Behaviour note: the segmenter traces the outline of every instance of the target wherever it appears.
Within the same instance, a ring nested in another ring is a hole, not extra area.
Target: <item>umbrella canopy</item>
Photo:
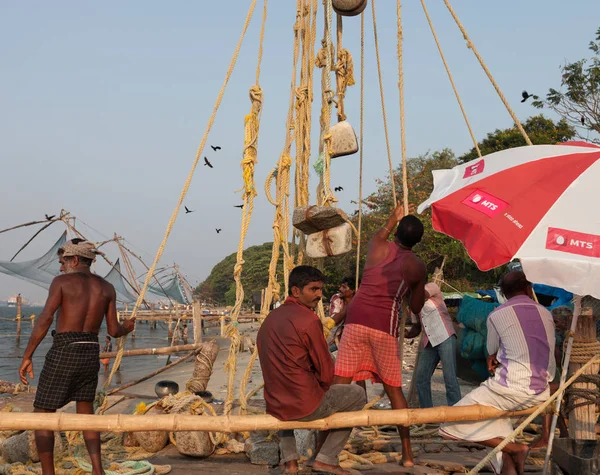
[[[434,229],[461,241],[470,256],[481,270],[486,271],[507,263],[515,258],[519,258],[528,277],[532,281],[562,288],[579,295],[591,295],[600,299],[600,211],[597,205],[596,194],[600,189],[600,147],[584,142],[569,142],[559,145],[542,145],[522,147],[494,153],[448,170],[433,171],[434,189],[429,199],[418,207],[419,214],[431,205]]]

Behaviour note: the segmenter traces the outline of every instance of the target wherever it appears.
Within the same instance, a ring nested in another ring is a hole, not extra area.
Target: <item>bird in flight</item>
[[[334,191],[338,192],[339,191],[343,191],[343,187],[339,186],[337,187],[336,188],[335,186]]]
[[[352,200],[349,202],[353,204],[358,204],[356,201]]]
[[[217,234],[221,232],[223,230],[219,228],[214,229],[216,230]]]
[[[585,124],[585,119],[583,115],[581,118],[581,125],[584,126]]]
[[[48,216],[50,215],[46,214],[45,215],[46,220],[50,221],[51,220],[56,217],[55,216],[55,215]]]
[[[188,206],[184,206],[185,210],[185,213],[188,214],[193,212],[196,210],[191,210],[186,207]]]
[[[523,103],[527,101],[530,97],[534,97],[532,96],[534,95],[528,94],[528,92],[524,90],[522,93],[522,98],[521,103]]]
[[[215,151],[221,150],[221,147],[219,146],[212,146],[211,144],[211,149],[212,147],[213,151],[217,152]]]
[[[212,168],[213,168],[213,166],[208,160],[205,156],[204,158],[204,163],[205,161],[204,165],[209,167]]]
[[[234,207],[238,208],[243,209],[243,205],[244,207],[243,203],[242,205],[234,205]]]

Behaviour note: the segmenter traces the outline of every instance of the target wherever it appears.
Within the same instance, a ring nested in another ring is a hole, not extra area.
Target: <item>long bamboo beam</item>
[[[149,348],[129,350],[123,352],[123,357],[133,356],[150,355],[162,355],[175,353],[180,352],[187,352],[195,350],[201,348],[203,344],[187,344],[189,345],[184,345],[165,347],[153,348]],[[108,353],[100,353],[99,358],[115,358],[119,352],[110,352]]]
[[[520,411],[501,411],[489,406],[474,405],[470,406],[437,407],[424,409],[376,410],[359,411],[335,414],[326,418],[308,422],[290,421],[281,421],[269,415],[200,417],[192,415],[174,414],[145,416],[117,414],[103,415],[72,414],[63,412],[57,413],[23,413],[11,412],[4,413],[0,419],[0,431],[12,430],[93,431],[116,432],[145,431],[207,431],[231,433],[236,432],[267,430],[313,429],[324,430],[361,426],[397,425],[406,426],[429,423],[475,421],[529,415],[535,411],[536,407]]]

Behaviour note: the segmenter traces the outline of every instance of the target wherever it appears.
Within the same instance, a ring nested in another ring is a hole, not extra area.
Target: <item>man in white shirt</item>
[[[431,379],[438,364],[441,360],[443,374],[446,390],[446,398],[448,406],[454,406],[461,398],[460,386],[457,377],[456,359],[457,341],[454,328],[440,288],[436,283],[427,283],[425,287],[425,303],[419,317],[412,315],[413,325],[410,331],[405,331],[405,338],[414,338],[423,330],[422,345],[420,349],[420,355],[415,375],[417,393],[421,409],[433,407],[431,384]]]
[[[553,380],[556,369],[554,352],[555,346],[555,329],[552,316],[548,310],[534,301],[532,287],[522,271],[506,273],[501,282],[502,292],[508,300],[489,315],[487,325],[488,368],[492,376],[460,401],[457,406],[480,404],[507,411],[521,410],[541,404],[550,396],[549,382]],[[475,442],[494,448],[513,432],[513,425],[509,418],[470,422],[445,423],[440,426],[440,435],[450,438]],[[528,445],[511,442],[490,463],[497,474],[524,474],[524,465],[529,449]]]

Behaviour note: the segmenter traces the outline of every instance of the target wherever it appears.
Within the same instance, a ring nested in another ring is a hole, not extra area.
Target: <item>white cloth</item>
[[[549,388],[537,395],[528,395],[521,391],[506,388],[490,378],[460,400],[455,406],[466,406],[478,404],[486,406],[490,406],[503,411],[514,411],[521,410],[541,404],[550,396]],[[514,429],[513,424],[510,418],[504,418],[473,422],[465,422],[445,423],[440,426],[440,435],[447,438],[477,442],[488,440],[499,437],[504,438],[510,435]],[[501,473],[502,465],[502,454],[500,451],[491,462],[492,467],[497,474]]]
[[[522,295],[512,298],[492,312],[489,316],[487,322],[487,346],[488,354],[495,354],[500,366],[496,369],[494,379],[499,385],[527,394],[538,394],[544,392],[548,387],[548,383],[554,379],[556,368],[554,353],[555,343],[555,330],[553,318],[549,311],[526,296]]]
[[[420,316],[423,334],[423,348],[430,342],[432,347],[435,347],[442,343],[455,333],[451,318],[445,304],[443,295],[438,285],[434,283],[429,283],[425,285],[425,289],[429,295],[421,311]],[[412,313],[412,322],[416,323],[416,316]]]

